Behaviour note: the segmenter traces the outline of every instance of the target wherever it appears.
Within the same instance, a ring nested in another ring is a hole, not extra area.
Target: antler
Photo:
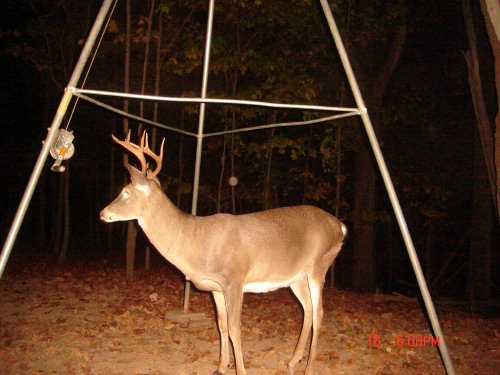
[[[152,172],[147,175],[148,179],[152,179],[158,175],[161,169],[162,165],[163,152],[163,148],[165,140],[165,138],[163,138],[160,149],[160,155],[157,155],[149,148],[147,134],[146,137],[146,145],[144,149],[144,152],[149,156],[153,158],[156,163],[156,169]],[[146,134],[146,132],[143,133]]]
[[[152,179],[157,176],[160,171],[162,166],[163,150],[164,143],[165,139],[162,140],[160,155],[157,155],[149,148],[147,134],[144,130],[139,146],[131,142],[130,141],[130,135],[131,133],[129,129],[129,133],[124,141],[120,140],[113,135],[112,134],[112,138],[115,142],[119,144],[136,156],[139,160],[141,164],[141,172],[146,175],[148,179]],[[151,173],[147,173],[147,169],[148,165],[144,153],[153,158],[156,163],[156,169]]]

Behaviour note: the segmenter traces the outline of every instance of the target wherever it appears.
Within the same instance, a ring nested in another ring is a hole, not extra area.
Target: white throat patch
[[[147,195],[149,195],[150,191],[150,188],[148,184],[142,185],[144,184],[138,184],[133,186],[138,190],[142,191]]]

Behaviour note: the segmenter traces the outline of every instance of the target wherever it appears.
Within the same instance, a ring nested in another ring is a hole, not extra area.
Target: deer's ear
[[[134,167],[129,165],[128,169],[131,177],[131,182],[134,187],[139,190],[141,190],[148,194],[149,190],[149,182],[146,176],[140,171]]]

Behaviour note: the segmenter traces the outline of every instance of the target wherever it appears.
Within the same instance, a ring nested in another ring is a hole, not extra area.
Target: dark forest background
[[[432,295],[482,301],[499,296],[499,245],[498,224],[478,137],[464,54],[470,48],[465,28],[463,4],[458,1],[415,1],[339,0],[330,2],[395,185]],[[245,213],[272,207],[308,203],[338,214],[351,230],[345,247],[336,263],[335,284],[364,291],[398,292],[418,296],[418,289],[401,236],[359,118],[355,117],[319,125],[268,130],[205,139],[204,143],[198,212],[202,216],[219,212]],[[216,6],[208,96],[291,103],[354,106],[337,53],[317,1],[269,1],[219,0]],[[87,34],[102,2],[98,1],[7,0],[3,6],[0,28],[2,182],[0,186],[2,239],[6,235],[49,126]],[[40,256],[52,256],[55,262],[124,263],[128,224],[102,225],[98,212],[118,193],[128,177],[123,166],[123,151],[111,142],[111,134],[123,136],[124,126],[130,126],[135,140],[140,125],[80,100],[68,127],[74,131],[76,152],[63,175],[51,172],[48,160],[11,257],[27,256],[34,262]],[[125,0],[118,2],[84,87],[123,92],[128,81],[130,92],[195,97],[200,93],[207,10],[207,1],[131,1],[128,13]],[[194,138],[157,129],[156,140],[166,137],[164,162],[160,180],[171,200],[184,210],[190,212],[195,148]],[[319,114],[295,110],[272,110],[253,107],[210,105],[207,110],[205,130],[214,131],[313,118]],[[198,105],[129,101],[127,110],[184,130],[197,131]],[[492,125],[497,110],[492,54],[479,5],[471,4],[480,60],[484,97]],[[147,242],[140,233],[137,239],[135,267],[144,267]],[[130,42],[130,73],[125,72],[126,42]],[[123,109],[123,100],[107,98],[107,102]],[[238,185],[233,188],[227,182],[230,176],[238,177]],[[162,260],[153,251],[152,266]],[[131,18],[127,34],[127,16]]]

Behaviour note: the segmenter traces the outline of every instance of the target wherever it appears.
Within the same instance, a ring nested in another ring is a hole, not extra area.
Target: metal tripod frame
[[[215,0],[209,0],[209,6],[201,94],[200,98],[183,98],[136,95],[103,91],[77,89],[78,83],[106,18],[115,0],[104,0],[69,81],[33,170],[0,255],[0,278],[2,276],[15,241],[45,162],[72,97],[76,96],[125,115],[153,125],[196,137],[197,141],[191,213],[196,216],[203,141],[204,137],[234,133],[231,131],[204,134],[205,111],[206,105],[210,103],[247,105],[256,105],[265,107],[307,109],[319,111],[342,112],[342,113],[310,121],[266,125],[242,129],[236,131],[251,131],[264,128],[283,126],[306,125],[350,116],[359,115],[362,121],[396,217],[422,296],[431,324],[434,336],[439,338],[439,349],[446,371],[450,375],[455,374],[449,353],[431,297],[397,196],[363,99],[330,7],[327,0],[319,0],[347,77],[357,108],[328,107],[260,102],[239,100],[215,99],[207,98],[208,77],[214,13]],[[128,114],[96,100],[87,95],[104,95],[163,101],[200,103],[198,133],[191,133]],[[187,280],[184,299],[184,309],[188,310],[189,302],[190,285]]]

